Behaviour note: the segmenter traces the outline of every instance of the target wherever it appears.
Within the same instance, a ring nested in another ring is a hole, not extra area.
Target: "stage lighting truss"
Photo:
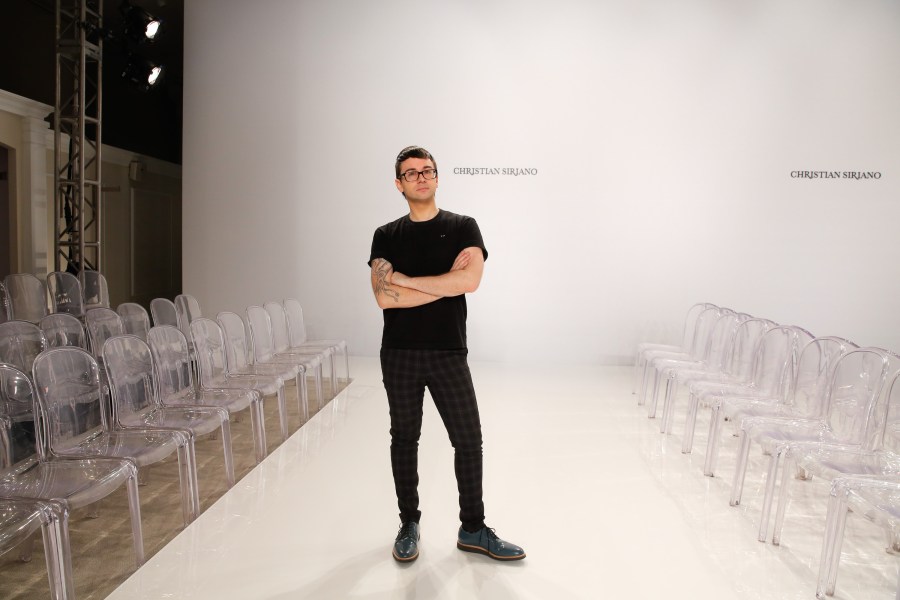
[[[56,0],[56,96],[54,114],[55,162],[54,259],[47,264],[51,269],[76,272],[82,269],[101,270],[101,115],[103,42],[106,35],[103,26],[102,3],[95,0]]]

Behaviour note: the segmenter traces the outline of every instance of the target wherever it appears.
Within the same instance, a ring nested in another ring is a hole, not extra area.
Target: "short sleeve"
[[[378,258],[386,259],[390,262],[388,243],[388,237],[382,226],[375,231],[373,238],[369,261],[367,264],[371,266],[372,261]]]
[[[488,252],[484,243],[480,229],[475,219],[470,217],[466,217],[463,222],[460,238],[462,248],[473,247],[478,247],[482,249],[484,260],[488,259]]]

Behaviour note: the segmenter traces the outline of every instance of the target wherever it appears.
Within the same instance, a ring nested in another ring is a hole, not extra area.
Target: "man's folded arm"
[[[415,289],[398,285],[392,282],[393,269],[391,263],[382,258],[376,258],[371,261],[371,280],[373,292],[378,306],[383,309],[400,308],[409,308],[424,305],[438,300],[440,296],[431,295]]]

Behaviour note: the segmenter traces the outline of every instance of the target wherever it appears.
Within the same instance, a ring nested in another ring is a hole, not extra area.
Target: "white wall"
[[[189,0],[185,1],[184,290],[197,296],[208,315],[286,296],[300,297],[314,335],[347,338],[355,354],[377,354],[382,317],[371,296],[366,262],[374,228],[405,213],[405,203],[393,185],[393,157],[406,144],[424,145],[436,155],[440,172],[439,206],[477,218],[490,253],[482,288],[469,298],[470,353],[474,359],[624,362],[640,338],[679,335],[684,312],[695,301],[709,301],[812,330],[900,350],[899,281],[892,259],[900,245],[894,230],[900,216],[900,77],[900,5],[890,0],[631,1],[566,0],[554,2],[504,0],[409,3],[359,0]],[[879,180],[793,179],[791,171],[878,171]],[[454,168],[537,168],[536,176],[455,175]]]

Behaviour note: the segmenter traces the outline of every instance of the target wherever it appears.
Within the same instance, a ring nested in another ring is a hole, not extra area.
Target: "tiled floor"
[[[485,496],[489,526],[529,552],[526,561],[502,563],[456,550],[457,508],[451,449],[438,416],[428,398],[420,454],[420,490],[423,513],[421,555],[415,563],[399,565],[389,553],[398,524],[389,463],[386,401],[376,359],[354,358],[352,385],[108,597],[114,600],[173,598],[260,599],[317,598],[430,598],[551,599],[571,598],[814,599],[827,487],[816,481],[797,483],[781,547],[756,542],[763,462],[754,452],[740,508],[727,506],[735,438],[726,438],[720,460],[720,477],[706,478],[700,472],[706,427],[699,425],[694,455],[680,453],[681,414],[677,415],[673,436],[662,436],[631,393],[631,369],[610,367],[551,369],[472,364],[485,433]],[[836,597],[849,600],[892,598],[897,584],[896,558],[885,553],[880,531],[861,519],[850,516]]]

